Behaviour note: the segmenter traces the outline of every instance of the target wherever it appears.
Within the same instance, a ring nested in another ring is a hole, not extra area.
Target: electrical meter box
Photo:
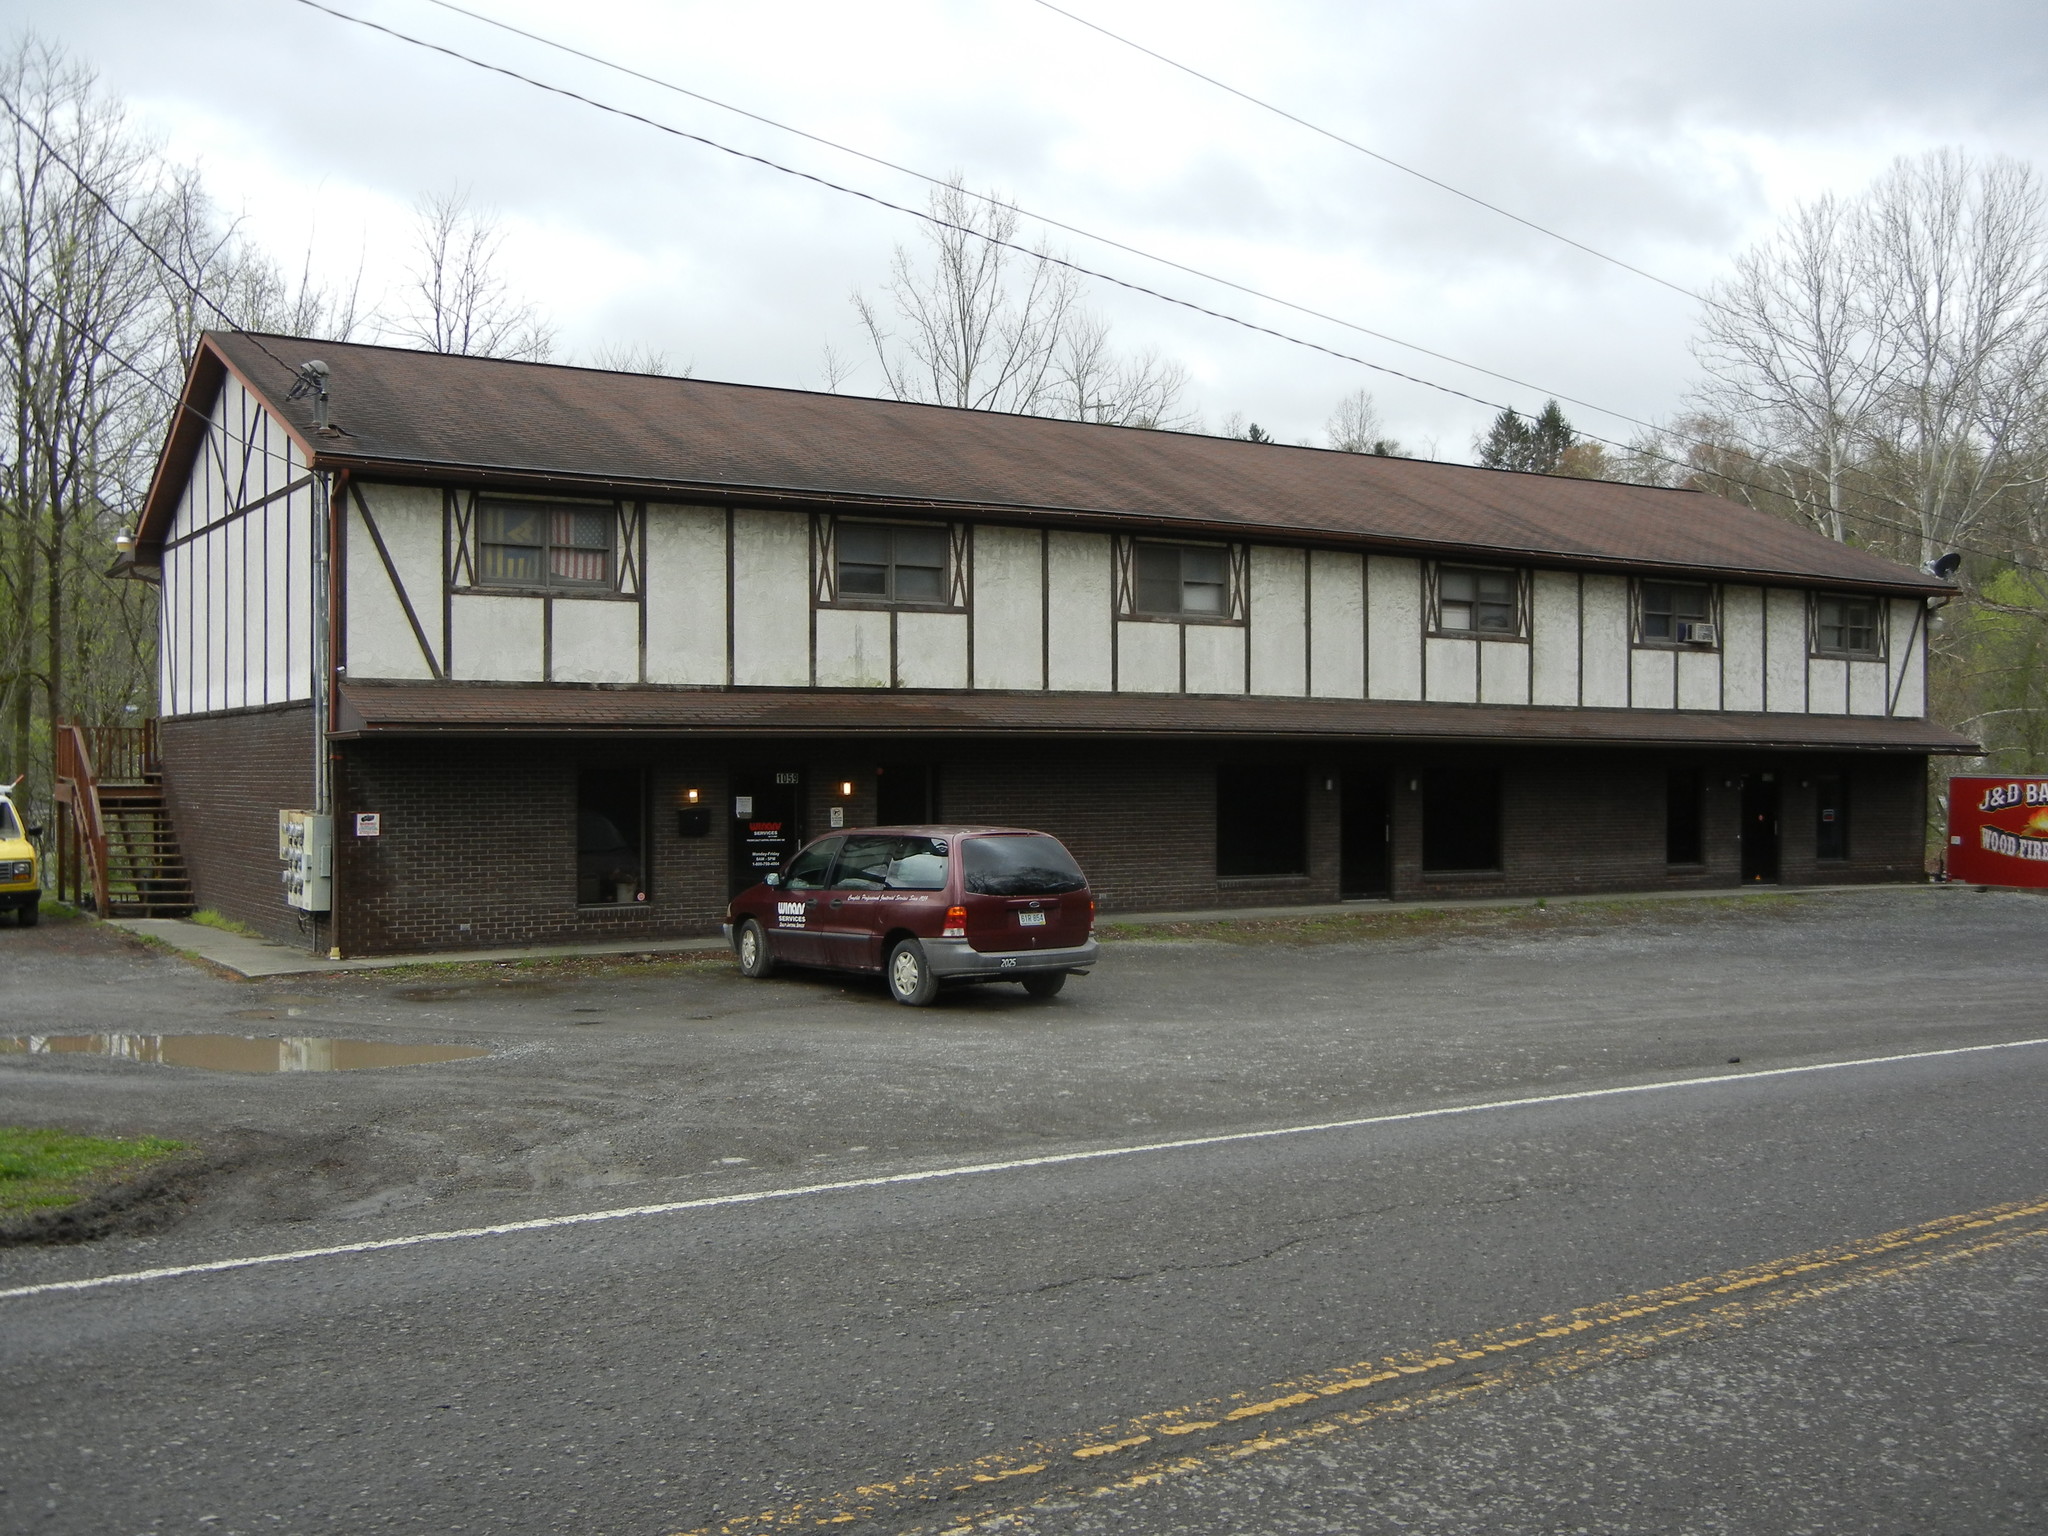
[[[288,906],[306,912],[328,912],[331,908],[333,853],[333,817],[300,810],[279,811],[279,853],[285,867],[281,875]]]

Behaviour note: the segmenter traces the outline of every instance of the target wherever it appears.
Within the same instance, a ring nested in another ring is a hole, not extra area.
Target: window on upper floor
[[[1230,552],[1226,547],[1170,544],[1141,541],[1134,544],[1131,554],[1132,575],[1130,612],[1141,616],[1222,619],[1230,617]]]
[[[1882,654],[1879,607],[1875,599],[1835,595],[1816,595],[1813,600],[1813,650],[1816,655],[1871,659]]]
[[[918,605],[945,605],[950,597],[949,567],[951,539],[946,526],[882,524],[839,520],[835,524],[836,596],[841,600]]]
[[[1511,569],[1441,565],[1435,566],[1428,627],[1433,634],[1489,639],[1523,639],[1526,634],[1521,572]]]
[[[1707,584],[1648,580],[1636,584],[1636,620],[1635,641],[1639,646],[1716,647],[1720,641],[1715,615],[1714,589]]]
[[[582,591],[611,591],[614,586],[617,511],[609,506],[482,501],[476,509],[476,585],[481,586]]]

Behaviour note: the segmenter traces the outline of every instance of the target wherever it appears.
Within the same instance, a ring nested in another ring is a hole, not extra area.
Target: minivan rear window
[[[1064,847],[1052,837],[1039,835],[973,837],[964,841],[964,884],[968,893],[1004,896],[1028,896],[1058,894],[1086,888],[1087,880]]]

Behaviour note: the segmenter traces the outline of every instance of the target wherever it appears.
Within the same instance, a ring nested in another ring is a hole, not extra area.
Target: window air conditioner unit
[[[1689,643],[1712,645],[1718,641],[1717,625],[1707,622],[1687,622],[1680,625],[1680,640]]]

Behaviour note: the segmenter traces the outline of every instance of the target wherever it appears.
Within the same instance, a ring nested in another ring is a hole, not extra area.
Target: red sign
[[[1949,840],[1947,866],[1950,879],[1967,884],[2021,887],[2048,887],[2048,778],[1956,777],[1949,782]]]

